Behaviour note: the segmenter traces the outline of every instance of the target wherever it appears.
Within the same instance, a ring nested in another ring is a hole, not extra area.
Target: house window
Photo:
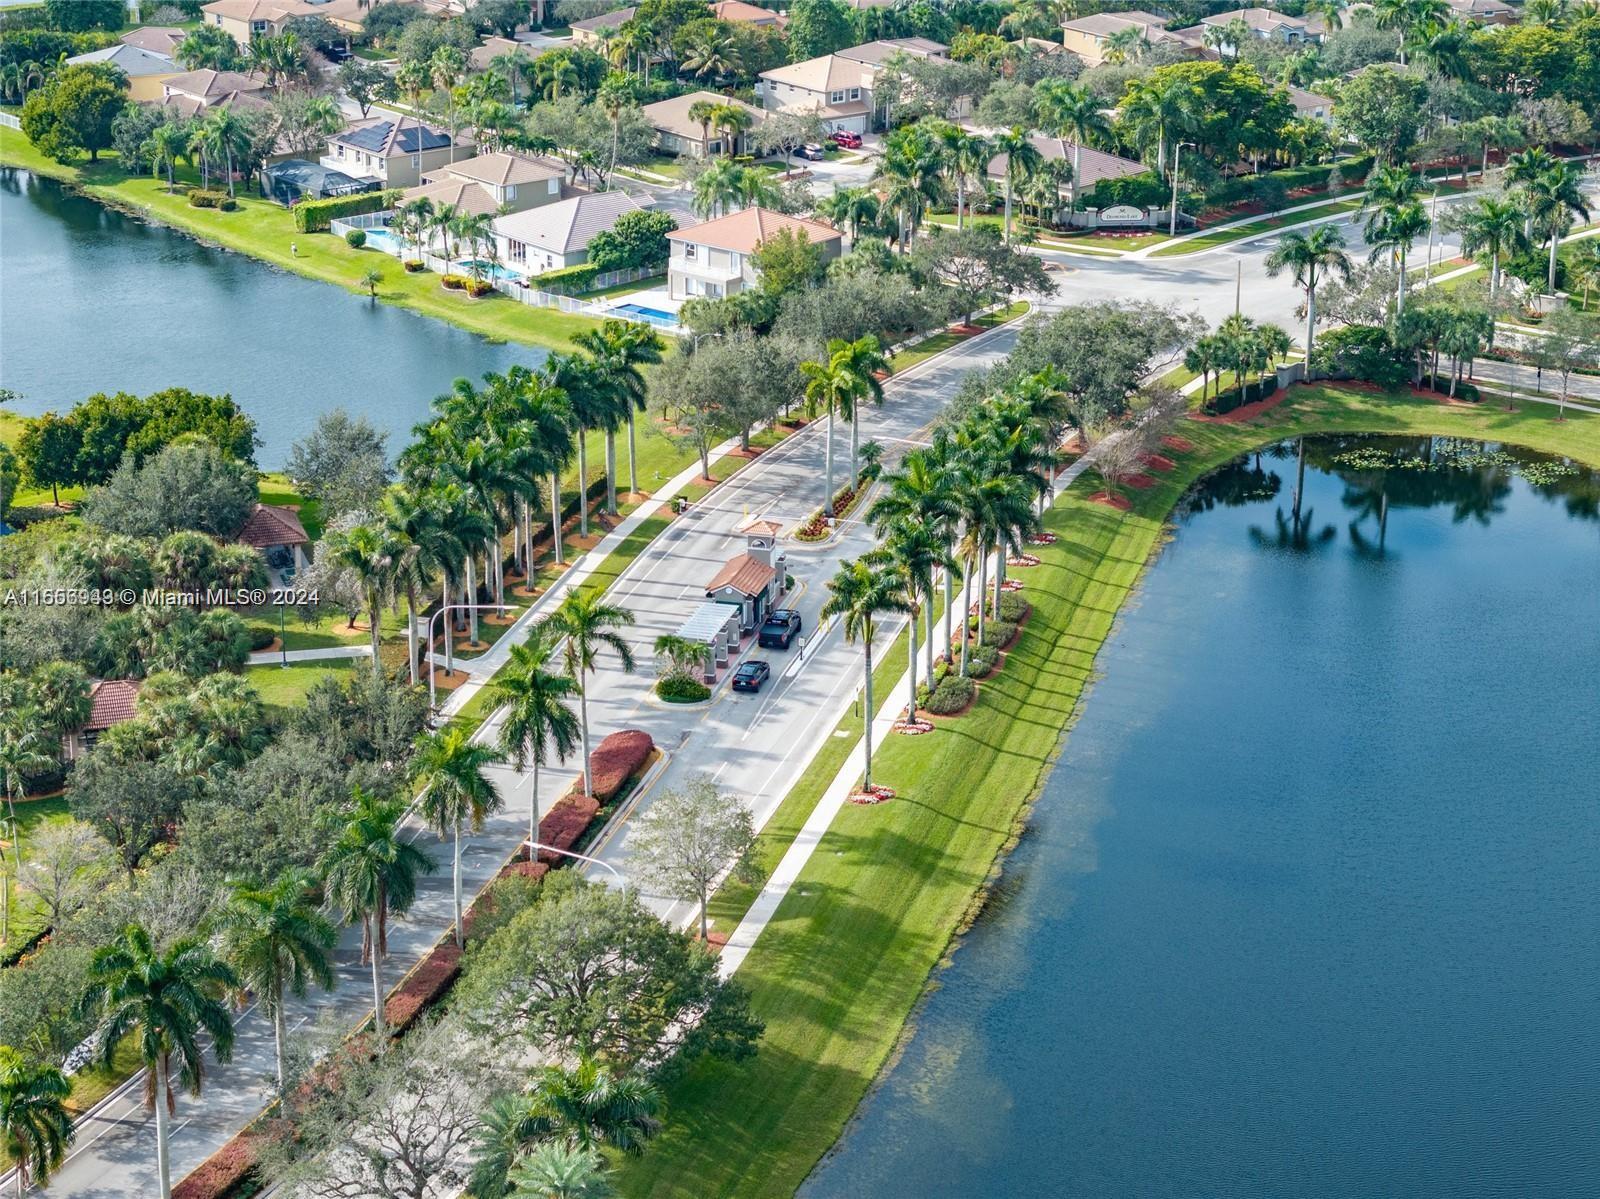
[[[722,144],[720,140],[708,142],[708,153],[713,154],[718,154],[722,153]]]
[[[698,257],[698,245],[686,242],[684,256],[687,261],[696,261]]]
[[[262,35],[268,33],[269,30],[267,21],[261,20],[254,20],[251,24],[252,35]]]
[[[833,104],[843,103],[846,98],[846,92],[842,90],[830,92],[829,98],[829,102]]]
[[[509,257],[512,262],[526,262],[526,244],[516,241],[509,241]]]
[[[729,269],[733,271],[738,271],[742,270],[741,259],[740,253],[730,252],[729,257]]]
[[[849,100],[856,101],[860,99],[861,95],[861,90],[858,88],[853,88],[849,90]]]
[[[504,189],[503,196],[497,197],[498,202],[507,202],[515,200],[517,195],[517,189],[515,185],[509,185]]]

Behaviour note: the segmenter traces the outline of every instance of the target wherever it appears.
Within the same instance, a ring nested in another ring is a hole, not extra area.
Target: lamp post
[[[1179,168],[1181,157],[1181,150],[1185,145],[1195,149],[1195,143],[1184,142],[1180,141],[1174,148],[1174,160],[1173,165],[1171,206],[1169,222],[1169,237],[1176,236],[1176,225],[1178,194],[1180,174]]]
[[[436,678],[437,665],[432,659],[432,646],[434,621],[449,612],[459,610],[495,610],[501,605],[491,604],[454,604],[441,606],[428,620],[427,635],[424,645],[424,656],[429,668],[429,710],[437,709],[436,693],[437,695]]]
[[[625,890],[627,886],[627,880],[621,873],[609,864],[597,858],[573,851],[560,849],[542,844],[532,837],[523,842],[529,848],[529,861],[534,862],[539,852],[546,852],[572,858],[585,863],[601,867],[615,877]]]
[[[1426,255],[1423,289],[1426,290],[1431,285],[1431,275],[1433,260],[1434,236],[1437,225],[1437,213],[1438,191],[1432,193],[1429,230],[1429,238]],[[1443,244],[1441,239],[1441,255],[1443,250]]]

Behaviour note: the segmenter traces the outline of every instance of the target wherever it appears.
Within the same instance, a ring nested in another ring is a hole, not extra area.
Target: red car
[[[829,139],[842,148],[856,149],[862,147],[862,139],[861,135],[851,131],[841,130],[828,134]]]

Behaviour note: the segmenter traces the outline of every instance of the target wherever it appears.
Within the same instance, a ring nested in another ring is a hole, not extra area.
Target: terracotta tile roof
[[[760,594],[769,586],[775,574],[774,567],[745,554],[729,560],[706,586],[707,595],[725,587],[731,587],[742,594],[749,596]]]
[[[173,57],[179,44],[185,36],[185,31],[177,27],[157,26],[148,26],[132,30],[120,36],[119,41],[149,51]]]
[[[510,240],[538,246],[543,249],[564,255],[586,249],[596,232],[611,230],[622,214],[643,209],[643,205],[624,191],[584,193],[559,202],[499,217],[491,223],[493,232]]]
[[[738,0],[717,0],[710,5],[712,16],[716,19],[732,22],[745,22],[757,25],[783,25],[787,23],[787,17],[783,14]]]
[[[742,526],[739,531],[749,535],[753,534],[775,537],[781,532],[783,527],[779,522],[768,519],[756,519]]]
[[[180,94],[208,101],[232,93],[244,93],[266,90],[266,82],[253,76],[231,71],[219,71],[207,68],[178,74],[162,82],[166,95]]]
[[[488,189],[479,183],[468,180],[445,177],[434,182],[430,182],[405,190],[402,195],[402,202],[409,203],[421,198],[426,198],[432,202],[436,210],[448,206],[453,206],[462,212],[478,215],[496,215],[499,206]]]
[[[91,688],[92,712],[80,731],[102,731],[132,718],[136,713],[137,699],[141,684],[136,680],[106,680],[95,682]]]
[[[633,18],[638,9],[633,6],[628,6],[582,20],[571,22],[570,27],[572,29],[592,32],[602,28],[620,26]]]
[[[259,503],[232,540],[259,549],[282,545],[307,544],[310,540],[295,509]]]
[[[1082,177],[1078,182],[1080,188],[1089,188],[1101,180],[1141,174],[1149,170],[1144,164],[1085,146],[1079,155]],[[1075,144],[1070,141],[1037,133],[1029,133],[1029,141],[1042,158],[1048,161],[1064,160],[1070,164],[1075,156]],[[1000,154],[991,159],[986,173],[993,178],[1003,178],[1009,156]]]
[[[753,207],[685,229],[677,230],[668,234],[669,241],[688,242],[741,253],[751,253],[761,244],[785,228],[802,234],[813,243],[823,243],[842,239],[841,234],[830,226],[814,221]]]

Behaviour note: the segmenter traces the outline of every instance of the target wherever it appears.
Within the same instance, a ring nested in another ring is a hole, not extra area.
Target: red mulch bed
[[[593,752],[590,764],[590,791],[602,804],[613,798],[630,777],[644,765],[654,748],[653,740],[649,734],[640,730],[621,730],[606,736]]]
[[[972,336],[984,331],[982,327],[971,323],[961,323],[949,327],[949,332],[964,336]]]
[[[1128,498],[1117,493],[1103,491],[1099,491],[1088,497],[1091,502],[1101,504],[1122,511],[1132,510],[1132,503]]]
[[[1181,437],[1169,435],[1162,438],[1162,445],[1171,450],[1178,453],[1187,453],[1194,449],[1193,443]]]
[[[914,722],[903,719],[897,720],[893,726],[893,730],[904,735],[912,736],[925,734],[933,731],[935,726],[930,722],[920,718]]]
[[[1141,456],[1141,462],[1149,468],[1159,472],[1170,472],[1176,468],[1176,463],[1171,459],[1163,455],[1151,452],[1147,452]]]
[[[408,1028],[422,1012],[439,999],[453,984],[460,972],[461,951],[451,939],[436,946],[408,976],[401,986],[387,999],[385,1006],[385,1020],[392,1033],[399,1033]]]
[[[1150,475],[1142,473],[1135,473],[1126,476],[1122,481],[1126,485],[1139,490],[1149,489],[1157,484],[1158,480]]]
[[[524,857],[519,860],[513,861],[504,866],[500,872],[500,877],[522,876],[537,881],[542,879],[550,870],[550,866],[544,862],[530,862]],[[526,853],[526,848],[519,852]]]
[[[569,850],[584,832],[599,810],[600,804],[593,796],[569,794],[558,801],[540,821],[538,830],[540,843],[558,850]],[[539,861],[551,865],[559,865],[564,859],[562,855],[540,851]]]
[[[865,806],[883,803],[895,798],[896,793],[893,789],[880,785],[875,785],[862,791],[856,792],[849,796],[849,802],[859,806]]]
[[[173,1199],[224,1199],[241,1188],[254,1170],[257,1162],[256,1147],[264,1138],[257,1134],[241,1131],[172,1188]]]
[[[1289,388],[1283,389],[1264,399],[1237,408],[1225,414],[1218,415],[1199,413],[1194,413],[1188,418],[1206,423],[1238,424],[1247,422],[1257,416],[1273,409],[1285,402],[1293,388],[1304,385],[1296,384]]]

